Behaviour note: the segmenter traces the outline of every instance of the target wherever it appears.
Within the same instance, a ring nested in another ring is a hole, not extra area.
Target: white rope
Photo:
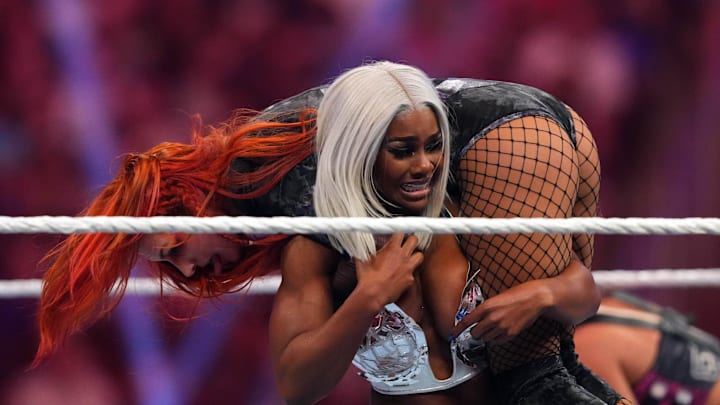
[[[650,287],[654,288],[675,287],[720,287],[720,269],[659,269],[655,270],[617,270],[605,271],[597,270],[592,272],[596,282],[602,289],[622,289],[643,288]]]
[[[8,280],[0,280],[0,299],[27,298],[32,298],[37,297],[41,294],[42,283],[42,279],[10,279]],[[151,296],[159,295],[162,289],[163,294],[184,294],[184,293],[166,284],[162,286],[160,280],[155,278],[139,277],[133,277],[128,280],[128,285],[126,289],[126,295]],[[269,276],[259,277],[253,280],[249,288],[238,293],[243,294],[255,295],[262,294],[274,294],[278,289],[280,282],[280,276]]]
[[[679,287],[720,287],[720,269],[660,269],[656,270],[596,270],[592,272],[596,282],[600,287],[607,290],[618,289]],[[0,299],[33,298],[40,296],[42,281],[39,279],[18,279],[14,280],[0,280]],[[157,296],[161,290],[160,281],[154,278],[144,278],[136,277],[129,280],[126,294],[145,296]],[[248,289],[238,293],[251,295],[264,294],[274,294],[279,286],[281,280],[279,276],[274,275],[256,278]],[[164,293],[169,294],[179,294],[180,292],[165,286]]]
[[[565,219],[543,218],[435,218],[419,217],[367,218],[265,217],[142,217],[104,216],[82,217],[52,216],[18,217],[0,216],[0,234],[49,233],[54,234],[91,233],[152,233],[175,232],[191,233],[306,234],[357,231],[376,233],[412,232],[463,234],[556,233],[694,235],[720,235],[720,218],[573,218]],[[596,281],[600,287],[607,289],[653,287],[709,287],[720,286],[720,269],[633,270],[593,271]],[[0,281],[0,298],[38,297],[41,289],[41,279],[23,279]],[[158,280],[146,278],[131,278],[126,293],[140,295],[157,295],[161,289]],[[276,276],[255,279],[247,294],[273,294],[278,287],[281,280]]]
[[[544,218],[440,218],[414,217],[379,218],[254,217],[124,217],[120,216],[70,217],[58,216],[16,217],[0,216],[0,234],[42,233],[61,234],[84,233],[155,233],[172,232],[195,233],[234,233],[261,234],[265,233],[306,234],[358,231],[377,233],[412,232],[460,234],[556,233],[633,234],[688,235],[693,234],[720,235],[720,218],[572,218],[566,219]]]

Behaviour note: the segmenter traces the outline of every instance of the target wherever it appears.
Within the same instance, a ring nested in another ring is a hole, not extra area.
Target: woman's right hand
[[[365,290],[368,295],[377,299],[378,310],[386,304],[397,301],[400,297],[415,281],[415,271],[425,259],[423,253],[417,250],[418,240],[415,235],[406,236],[402,233],[396,233],[391,235],[383,247],[379,249],[373,257],[366,261],[355,261],[358,284],[356,288]]]

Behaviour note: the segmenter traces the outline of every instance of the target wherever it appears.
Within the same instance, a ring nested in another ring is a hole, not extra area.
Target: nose
[[[411,168],[411,173],[416,177],[423,177],[434,171],[437,165],[439,158],[437,154],[433,154],[425,152],[415,154],[415,159]]]
[[[186,277],[190,278],[196,273],[197,267],[195,263],[190,260],[186,259],[178,259],[171,262],[178,270],[181,273]]]

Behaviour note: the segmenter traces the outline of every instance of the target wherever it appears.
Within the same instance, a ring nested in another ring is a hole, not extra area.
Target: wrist
[[[387,303],[382,294],[377,293],[377,288],[368,288],[362,284],[358,284],[346,301],[346,303],[349,301],[359,310],[368,314],[369,315],[374,316],[382,310]]]
[[[555,294],[552,288],[545,283],[538,283],[538,286],[535,286],[534,290],[536,293],[536,297],[535,301],[541,309],[541,313],[544,314],[551,312],[555,309],[557,303]]]

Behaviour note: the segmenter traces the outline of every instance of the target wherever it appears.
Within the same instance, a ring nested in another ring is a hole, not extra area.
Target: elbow
[[[579,311],[574,319],[572,319],[572,323],[576,326],[596,314],[601,303],[602,295],[600,288],[593,282],[585,289],[586,293],[583,300],[583,304],[579,306]]]
[[[280,396],[285,403],[289,405],[309,405],[314,404],[321,400],[325,396],[316,396],[309,393],[305,390],[300,387],[284,386],[284,387],[279,383],[278,388]]]
[[[586,297],[588,309],[586,316],[580,321],[582,321],[596,314],[599,308],[602,298],[602,292],[591,273],[587,279],[585,291],[587,292],[587,297]]]
[[[308,398],[298,397],[288,397],[282,396],[282,398],[287,405],[311,405],[317,403],[318,400],[319,402],[319,397],[317,400],[313,400]]]
[[[276,369],[275,376],[276,386],[279,394],[282,400],[287,404],[301,404],[301,393],[298,389],[294,379],[288,376],[280,370]]]
[[[596,314],[598,310],[601,303],[602,297],[601,289],[597,285],[593,283],[593,288],[591,289],[592,293],[590,295],[589,300],[591,303],[591,310],[587,317],[588,318]]]
[[[300,381],[301,379],[288,376],[276,375],[276,383],[279,395],[284,402],[289,405],[308,405],[316,403],[326,396],[318,392],[318,386],[313,384],[306,384]]]
[[[291,382],[276,378],[276,383],[279,395],[284,402],[289,405],[294,404],[301,404],[301,398],[299,394]]]
[[[596,284],[595,287],[594,304],[592,315],[595,315],[600,307],[600,301],[602,301],[602,291],[600,291],[600,286],[599,288]]]

